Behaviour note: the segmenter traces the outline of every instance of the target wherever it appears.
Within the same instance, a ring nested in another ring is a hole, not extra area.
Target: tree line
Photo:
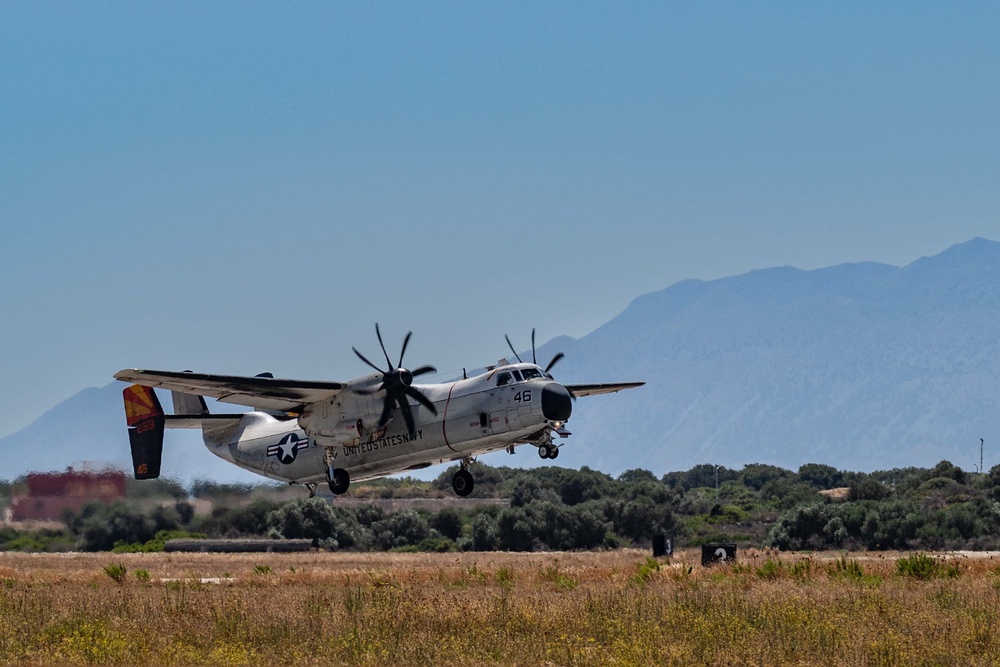
[[[434,504],[434,498],[451,498],[450,482],[454,467],[430,482],[401,477],[358,484],[349,495],[366,499],[350,503],[328,496],[289,498],[289,487],[227,485],[201,481],[187,488],[169,480],[130,483],[128,502],[110,505],[92,504],[64,517],[65,528],[34,531],[0,528],[0,549],[43,550],[158,549],[171,536],[306,538],[330,550],[513,551],[611,549],[621,546],[648,547],[654,535],[669,535],[681,546],[723,541],[784,549],[983,549],[1000,547],[1000,465],[985,474],[969,473],[945,460],[932,468],[904,468],[867,473],[844,471],[823,464],[807,463],[795,471],[756,462],[737,469],[707,464],[658,476],[646,470],[629,470],[616,477],[585,467],[578,470],[551,467],[524,469],[476,465],[476,490],[467,501]],[[379,500],[430,499],[424,506],[394,511]],[[0,488],[14,493],[18,481]],[[205,503],[212,505],[206,513],[195,509]]]

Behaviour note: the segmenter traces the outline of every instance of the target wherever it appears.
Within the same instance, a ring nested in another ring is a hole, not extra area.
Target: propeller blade
[[[565,357],[564,353],[560,352],[554,356],[545,369],[545,372],[548,373],[559,361]]]
[[[376,323],[376,334],[389,370],[383,370],[373,363],[355,348],[351,348],[365,364],[382,374],[382,380],[378,387],[367,387],[354,390],[360,395],[371,395],[384,390],[383,408],[378,423],[378,428],[383,428],[391,421],[394,407],[398,407],[402,414],[411,437],[415,436],[415,421],[411,406],[406,397],[412,397],[436,415],[437,410],[431,401],[418,391],[410,387],[413,377],[429,373],[436,373],[436,368],[432,366],[423,366],[411,372],[402,366],[405,355],[412,335],[412,331],[407,332],[402,345],[398,363],[394,366],[387,352],[381,332],[380,325]]]
[[[509,347],[514,354],[515,356],[518,360],[518,362],[523,363],[523,362],[514,348],[508,336],[505,333],[505,339]]]
[[[412,331],[408,331],[406,335],[403,343],[401,353],[399,359],[399,363],[397,364],[397,368],[402,367],[402,364],[408,344],[412,335]]]
[[[382,414],[378,423],[379,428],[384,428],[390,420],[393,406],[393,401],[391,396],[386,396]]]
[[[535,350],[535,337],[536,331],[533,326],[531,335],[532,355],[533,364],[537,365],[536,355]]]
[[[405,390],[405,394],[415,399],[431,412],[432,414],[437,415],[437,409],[431,401],[419,391],[411,387],[407,387]]]
[[[358,351],[355,347],[351,347],[354,352],[363,362],[377,371],[384,374],[386,372],[381,369],[374,364]]]
[[[405,395],[401,394],[396,394],[395,399],[402,413],[407,429],[407,431],[411,438],[415,435],[416,430],[411,407],[409,403],[406,399]]]
[[[388,355],[381,336],[379,326],[376,322],[376,329],[377,337],[386,360],[389,370],[395,370]]]

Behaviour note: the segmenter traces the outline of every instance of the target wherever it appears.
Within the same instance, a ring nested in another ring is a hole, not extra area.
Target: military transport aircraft
[[[549,371],[564,355],[558,352],[544,369],[535,360],[535,334],[532,330],[532,363],[523,362],[505,335],[517,364],[504,359],[481,374],[441,384],[413,384],[416,377],[437,371],[429,365],[411,371],[401,365],[412,333],[407,332],[397,364],[391,362],[377,324],[375,330],[387,364],[385,371],[352,347],[359,359],[378,372],[347,382],[306,381],[274,378],[269,372],[251,377],[133,369],[120,370],[114,378],[134,383],[123,391],[135,478],[148,479],[159,477],[164,428],[202,428],[204,443],[212,453],[243,468],[275,480],[305,485],[312,496],[323,481],[335,495],[346,492],[350,483],[454,461],[461,463],[451,482],[458,496],[470,495],[475,482],[467,467],[479,455],[524,444],[536,446],[542,459],[555,459],[560,451],[554,440],[570,435],[566,428],[575,397],[609,393],[640,386],[643,382],[563,385],[555,381]],[[247,413],[209,414],[204,396],[255,409]],[[171,390],[175,414],[165,415],[152,387]]]

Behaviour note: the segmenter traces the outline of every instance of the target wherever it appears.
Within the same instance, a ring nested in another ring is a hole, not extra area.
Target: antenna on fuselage
[[[463,379],[468,379],[466,368],[463,367]]]

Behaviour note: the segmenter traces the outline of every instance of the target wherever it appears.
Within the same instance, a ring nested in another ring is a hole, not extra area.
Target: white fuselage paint
[[[393,410],[391,421],[381,430],[376,427],[382,410],[384,393],[365,395],[347,389],[330,401],[313,405],[296,420],[279,419],[262,412],[249,412],[234,426],[203,429],[206,447],[215,454],[239,466],[272,479],[293,483],[317,483],[327,481],[327,449],[332,466],[345,469],[353,482],[464,459],[516,445],[549,440],[548,423],[542,411],[542,387],[554,382],[545,376],[497,387],[498,373],[540,368],[531,364],[513,364],[470,378],[443,384],[412,385],[435,405],[436,415],[415,401],[410,401],[417,433],[411,438],[398,408]],[[369,377],[348,386],[371,385]]]

